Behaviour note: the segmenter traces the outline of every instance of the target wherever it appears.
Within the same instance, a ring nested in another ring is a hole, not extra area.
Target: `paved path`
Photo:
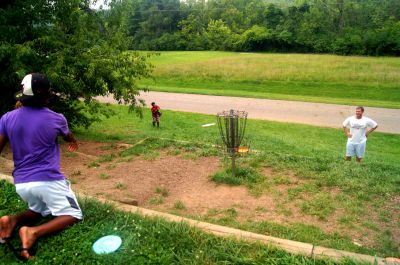
[[[295,101],[275,100],[248,98],[220,96],[156,92],[143,92],[140,96],[149,104],[154,100],[162,109],[209,114],[215,114],[224,110],[234,109],[243,110],[248,112],[249,118],[254,119],[269,120],[285,122],[307,124],[327,127],[340,128],[342,123],[346,117],[353,115],[355,111],[355,106],[340,105],[316,103],[311,103]],[[379,125],[377,131],[400,134],[400,109],[390,109],[367,107],[365,109],[365,115],[377,121]],[[111,97],[98,98],[103,102],[116,103]]]

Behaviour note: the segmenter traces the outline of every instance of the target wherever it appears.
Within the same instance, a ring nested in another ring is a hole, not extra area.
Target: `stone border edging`
[[[350,258],[359,262],[367,262],[371,264],[388,265],[400,265],[398,261],[393,261],[389,258],[384,258],[350,252],[317,246],[311,244],[268,236],[233,228],[226,227],[205,222],[195,220],[170,214],[130,205],[124,204],[119,202],[107,200],[78,193],[76,194],[81,198],[94,199],[104,203],[108,202],[116,205],[118,209],[128,212],[137,213],[145,216],[154,217],[161,217],[169,221],[176,222],[183,222],[207,232],[218,236],[229,237],[233,237],[238,239],[242,239],[259,242],[266,244],[275,246],[292,254],[296,254],[318,259],[325,258],[329,258],[336,261],[339,261],[344,258]],[[0,178],[8,181],[12,183],[13,179],[11,176],[0,173]]]

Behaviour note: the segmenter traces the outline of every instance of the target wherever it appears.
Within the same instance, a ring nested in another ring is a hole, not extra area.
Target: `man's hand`
[[[70,142],[68,145],[68,151],[72,152],[76,152],[74,151],[78,150],[78,144],[75,140],[75,142]]]
[[[78,144],[75,138],[71,132],[69,132],[65,137],[64,135],[64,140],[69,143],[68,146],[68,151],[73,152],[77,150],[78,148]]]

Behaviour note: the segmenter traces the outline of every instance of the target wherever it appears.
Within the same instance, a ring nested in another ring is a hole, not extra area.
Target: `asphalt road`
[[[161,109],[208,114],[216,114],[221,111],[230,109],[243,110],[248,112],[248,118],[253,119],[267,120],[314,125],[319,126],[337,128],[341,128],[344,120],[349,116],[354,115],[355,110],[355,106],[315,103],[311,103],[295,101],[275,100],[248,98],[220,96],[156,92],[143,92],[139,97],[145,100],[148,106],[153,101],[157,103]],[[365,107],[364,116],[371,118],[378,123],[378,127],[377,131],[398,134],[400,134],[400,109],[393,109]],[[111,96],[107,97],[99,97],[100,102],[117,103]]]

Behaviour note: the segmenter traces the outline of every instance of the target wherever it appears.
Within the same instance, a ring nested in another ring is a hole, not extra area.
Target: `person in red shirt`
[[[161,112],[159,111],[160,109],[161,108],[154,103],[156,102],[152,102],[151,104],[152,108],[151,106],[152,118],[153,122],[152,123],[154,127],[157,123],[157,127],[159,127],[160,121]]]

